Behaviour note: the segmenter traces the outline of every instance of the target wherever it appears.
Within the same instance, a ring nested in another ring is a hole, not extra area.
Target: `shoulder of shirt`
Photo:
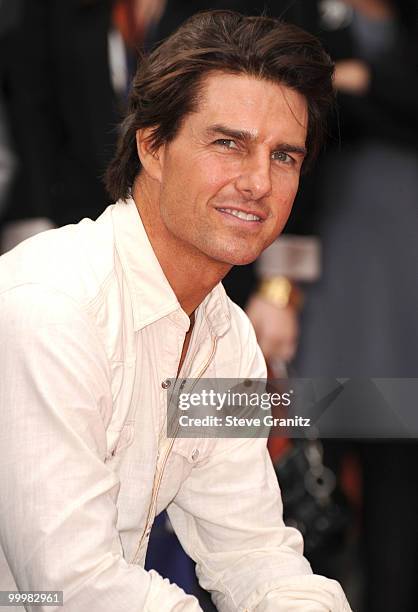
[[[44,288],[59,292],[66,295],[81,306],[85,306],[95,301],[106,286],[114,270],[115,252],[112,221],[110,212],[111,206],[95,221],[86,218],[78,223],[43,232],[24,241],[9,252],[0,257],[0,294],[24,285]]]

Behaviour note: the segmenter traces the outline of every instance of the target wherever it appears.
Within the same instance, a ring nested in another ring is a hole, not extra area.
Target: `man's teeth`
[[[243,220],[250,221],[261,221],[260,217],[257,216],[252,214],[248,214],[238,210],[225,208],[220,208],[219,210],[223,212],[226,212]]]

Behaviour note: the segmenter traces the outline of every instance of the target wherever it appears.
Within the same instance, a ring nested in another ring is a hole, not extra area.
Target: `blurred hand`
[[[359,60],[343,60],[335,63],[334,86],[338,91],[359,95],[364,95],[368,90],[370,82],[370,71],[366,63]]]
[[[299,331],[298,314],[296,308],[291,305],[281,308],[272,304],[260,297],[256,293],[251,296],[247,306],[246,311],[254,327],[257,337],[258,342],[263,353],[267,363],[283,360],[285,362],[291,361],[296,351]]]

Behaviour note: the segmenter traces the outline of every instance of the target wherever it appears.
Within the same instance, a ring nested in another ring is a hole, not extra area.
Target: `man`
[[[232,265],[253,261],[280,233],[292,206],[302,165],[312,160],[320,144],[323,119],[332,98],[331,63],[313,36],[268,18],[247,18],[226,11],[196,15],[140,64],[134,82],[129,111],[123,125],[117,154],[107,174],[107,185],[118,204],[107,208],[96,222],[88,220],[37,236],[3,257],[0,264],[1,390],[2,430],[1,504],[2,588],[25,590],[63,590],[65,611],[199,611],[196,600],[143,566],[149,534],[155,515],[165,508],[185,549],[196,562],[200,584],[211,592],[218,610],[346,612],[350,609],[338,583],[313,575],[302,553],[302,536],[282,523],[280,494],[263,439],[169,439],[165,428],[166,392],[174,377],[264,378],[265,365],[247,317],[227,298],[219,282]]]

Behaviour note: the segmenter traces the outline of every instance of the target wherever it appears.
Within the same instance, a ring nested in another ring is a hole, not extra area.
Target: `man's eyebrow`
[[[220,134],[228,137],[234,139],[244,141],[256,141],[256,136],[252,132],[245,130],[240,130],[231,128],[221,124],[216,124],[209,127],[206,131],[209,136]]]
[[[279,150],[288,153],[294,153],[299,154],[305,156],[307,155],[307,151],[306,147],[297,145],[293,145],[288,143],[281,143],[274,147],[274,150]]]
[[[244,142],[255,142],[257,138],[255,134],[249,131],[245,130],[234,129],[221,124],[216,124],[209,127],[206,131],[208,136],[221,135],[236,140]],[[306,156],[307,154],[307,149],[303,146],[286,143],[280,143],[274,146],[274,150],[279,150],[288,153],[294,153]]]

